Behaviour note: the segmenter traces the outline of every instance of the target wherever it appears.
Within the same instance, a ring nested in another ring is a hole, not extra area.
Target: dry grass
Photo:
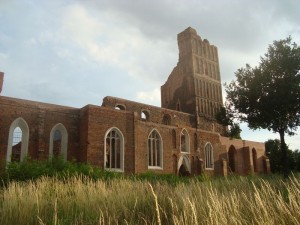
[[[251,179],[243,177],[228,180],[224,178],[205,182],[193,181],[189,183],[183,183],[173,186],[163,182],[150,184],[144,181],[136,181],[125,179],[118,179],[107,181],[93,181],[87,178],[78,176],[63,181],[53,178],[42,178],[34,182],[11,182],[8,187],[0,189],[0,224],[41,224],[53,224],[57,225],[70,224],[174,224],[251,224],[261,225],[266,224],[300,224],[300,181],[294,177],[284,183],[278,178],[268,179],[268,181],[261,179]]]

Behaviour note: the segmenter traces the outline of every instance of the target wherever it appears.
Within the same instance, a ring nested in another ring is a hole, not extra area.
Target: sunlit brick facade
[[[75,108],[0,96],[0,157],[2,166],[11,161],[22,161],[28,154],[31,158],[43,160],[60,153],[68,160],[76,160],[80,162],[87,162],[101,168],[131,174],[152,171],[156,173],[170,173],[184,175],[199,175],[205,173],[216,175],[260,173],[266,173],[270,170],[268,160],[265,156],[265,149],[263,143],[241,140],[234,140],[224,137],[227,128],[217,123],[214,117],[222,103],[222,97],[221,80],[217,48],[209,43],[206,39],[202,40],[193,28],[189,27],[178,35],[179,61],[171,73],[166,82],[161,88],[161,94],[162,108],[113,97],[105,97],[101,106],[93,105],[87,105],[82,108]],[[0,88],[2,88],[3,76],[0,72]],[[22,131],[16,135],[16,128]]]

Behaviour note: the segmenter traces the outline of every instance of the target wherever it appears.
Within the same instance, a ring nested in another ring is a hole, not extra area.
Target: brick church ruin
[[[232,139],[225,137],[226,127],[216,122],[215,115],[222,103],[222,89],[217,46],[210,45],[209,41],[198,36],[195,30],[190,27],[178,34],[179,61],[161,88],[161,108],[114,97],[105,97],[101,106],[95,105],[87,105],[82,108],[76,108],[13,98],[0,95],[0,158],[2,165],[12,161],[22,161],[27,155],[34,159],[45,160],[59,154],[66,160],[75,159],[80,162],[86,162],[104,169],[123,172],[127,174],[148,172],[198,175],[204,173],[218,175],[260,173],[267,173],[269,169],[269,162],[265,154],[264,143],[242,140]],[[0,90],[2,90],[4,73],[0,73]]]

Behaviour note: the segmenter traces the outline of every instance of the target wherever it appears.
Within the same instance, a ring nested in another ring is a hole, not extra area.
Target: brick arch
[[[115,106],[115,109],[120,110],[126,110],[126,106],[123,104],[119,104],[118,102]]]
[[[142,120],[149,121],[150,119],[150,111],[145,109],[142,109],[141,112],[140,116]]]
[[[189,157],[188,159],[187,155],[183,155],[179,158],[178,162],[178,166],[177,169],[179,173],[181,167],[184,166],[185,170],[189,173],[191,174],[191,167]]]
[[[184,128],[183,128],[180,134],[180,151],[183,153],[189,153],[190,151],[190,138],[188,133],[186,129]]]
[[[236,149],[232,144],[229,148],[228,153],[228,162],[229,172],[237,172],[237,153]]]
[[[20,161],[24,161],[22,160],[27,156],[28,152],[29,133],[29,129],[28,125],[24,119],[20,117],[15,120],[12,123],[9,130],[8,144],[7,151],[6,161],[7,163],[11,162],[12,149],[13,137],[14,132],[15,128],[19,127],[21,129],[22,133],[21,146],[21,150]]]

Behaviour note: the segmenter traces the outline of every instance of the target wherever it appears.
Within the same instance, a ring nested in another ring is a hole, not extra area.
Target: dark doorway
[[[253,165],[254,173],[257,173],[257,153],[254,147],[252,150],[252,155]]]
[[[229,170],[231,171],[228,171],[233,173],[236,172],[235,163],[236,165],[236,148],[235,150],[234,146],[230,146],[228,153],[228,160]]]
[[[183,164],[182,164],[179,169],[179,176],[188,176],[191,174],[189,172]]]

